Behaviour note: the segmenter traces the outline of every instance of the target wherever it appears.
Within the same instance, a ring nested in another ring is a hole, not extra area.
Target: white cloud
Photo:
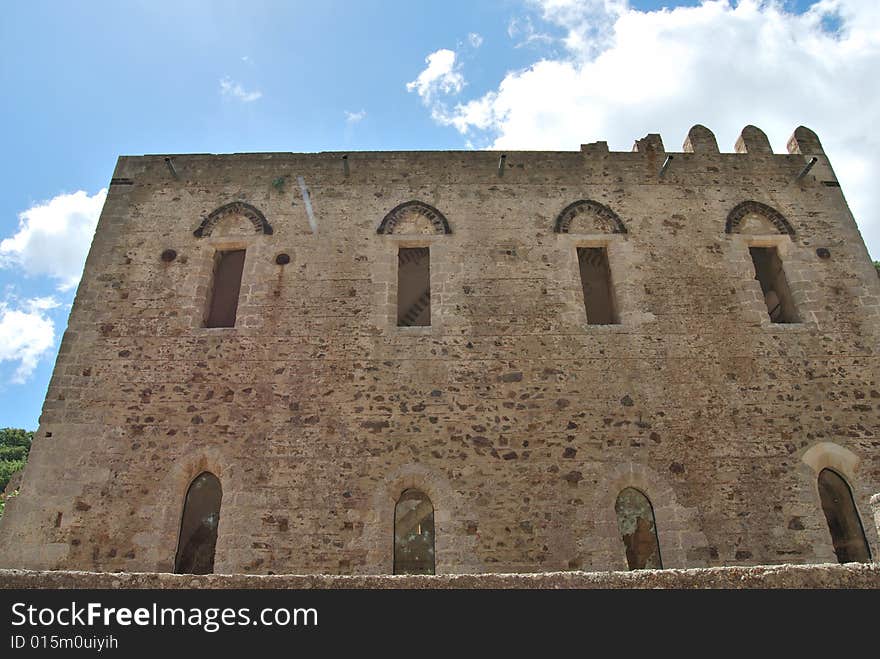
[[[553,42],[554,38],[548,34],[540,32],[535,28],[531,17],[527,16],[523,17],[515,17],[510,20],[507,27],[507,31],[509,38],[518,40],[515,47],[520,48],[526,46],[532,46],[545,45]]]
[[[53,349],[54,343],[54,322],[45,312],[60,305],[54,298],[35,298],[25,301],[21,306],[8,301],[0,303],[0,362],[19,362],[12,378],[12,382],[20,384],[25,382],[36,367],[39,360]]]
[[[347,123],[352,124],[358,123],[366,117],[367,113],[364,109],[357,112],[345,111],[346,121]]]
[[[484,40],[482,36],[478,33],[472,32],[468,34],[468,41],[473,48],[479,48],[482,44]]]
[[[427,67],[422,71],[414,81],[407,83],[406,87],[408,91],[416,91],[427,105],[439,94],[447,95],[460,93],[464,85],[464,78],[456,69],[456,53],[448,49],[441,49],[429,54],[426,58]]]
[[[576,149],[580,143],[606,139],[613,150],[630,150],[633,140],[650,132],[662,132],[668,150],[679,150],[690,126],[700,122],[716,132],[721,149],[730,152],[741,128],[751,123],[766,131],[777,152],[785,153],[785,142],[796,126],[804,124],[817,132],[831,160],[870,249],[880,258],[880,131],[874,129],[880,111],[880,87],[873,83],[880,68],[880,4],[874,0],[820,0],[801,16],[786,12],[779,1],[742,0],[733,7],[725,0],[704,0],[700,6],[652,11],[632,10],[624,0],[539,0],[534,3],[547,29],[535,30],[528,15],[510,22],[511,37],[542,40],[552,31],[562,54],[540,59],[526,69],[508,73],[494,90],[449,110],[426,101],[436,122],[455,126],[471,142],[500,149]],[[417,90],[426,100],[444,72],[454,72],[454,52],[432,63],[408,88]],[[446,84],[459,92],[463,84]]]
[[[585,55],[593,54],[603,47],[610,45],[613,40],[614,24],[628,9],[628,0],[532,0],[542,11],[544,20],[562,27],[568,32],[562,41],[569,50]]]
[[[59,195],[46,202],[38,204],[19,214],[19,226],[16,234],[0,241],[0,268],[20,267],[27,275],[48,276],[56,280],[59,291],[65,291],[77,286],[106,195],[106,188],[91,196],[83,191]]]
[[[62,305],[57,299],[51,296],[42,297],[32,298],[25,300],[24,307],[28,313],[36,313],[56,308]]]
[[[228,77],[225,77],[219,81],[220,85],[221,94],[227,96],[235,98],[245,103],[253,102],[262,97],[262,92],[258,90],[254,91],[248,91],[243,88],[241,84],[232,80]]]
[[[460,93],[465,84],[464,78],[458,69],[456,52],[446,49],[440,49],[430,54],[426,59],[427,66],[414,81],[407,83],[406,87],[409,92],[416,91],[422,100],[423,104],[430,109],[432,117],[440,123],[450,123],[449,119],[450,113],[446,104],[441,97]]]

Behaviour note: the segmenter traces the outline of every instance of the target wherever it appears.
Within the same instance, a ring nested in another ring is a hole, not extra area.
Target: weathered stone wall
[[[0,570],[0,589],[410,589],[569,589],[634,589],[672,589],[838,588],[880,589],[880,565],[851,563],[843,565],[795,565],[649,570],[626,572],[557,572],[526,574],[399,575],[204,575],[200,576],[159,573],[104,573],[69,571]]]
[[[183,499],[193,477],[207,469],[219,477],[224,491],[214,571],[230,573],[390,573],[394,503],[404,488],[419,487],[435,505],[437,572],[446,573],[626,569],[614,508],[616,494],[629,485],[647,494],[653,505],[664,568],[831,562],[836,559],[816,488],[817,471],[831,466],[850,482],[874,558],[880,551],[868,499],[879,490],[880,284],[830,166],[813,134],[800,128],[786,154],[772,154],[762,132],[747,128],[734,153],[718,153],[710,132],[695,129],[661,175],[666,156],[658,136],[648,136],[633,153],[609,153],[600,142],[576,152],[507,152],[500,177],[498,152],[352,153],[345,174],[340,153],[173,156],[174,176],[162,156],[120,157],[71,314],[19,496],[10,502],[0,528],[0,566],[164,573],[173,567]],[[431,246],[432,327],[396,328],[397,247]],[[201,328],[216,249],[247,248],[237,325],[231,329]],[[606,245],[621,324],[587,326],[575,247]],[[748,244],[777,245],[803,323],[772,325],[749,257]],[[452,233],[403,220],[389,236],[376,231],[391,208],[418,199],[443,212]],[[602,221],[574,217],[568,233],[554,233],[556,215],[579,198],[598,201],[617,213],[627,233],[602,229]],[[730,210],[753,199],[784,215],[794,235],[759,217],[745,217],[736,234],[724,232]],[[243,215],[225,216],[200,238],[193,234],[212,211],[238,200],[264,213],[271,235]],[[297,176],[307,185],[317,231],[313,231]],[[814,155],[819,160],[805,177],[795,179]],[[171,262],[159,258],[167,248],[178,252]],[[275,264],[279,252],[291,255],[288,265]]]

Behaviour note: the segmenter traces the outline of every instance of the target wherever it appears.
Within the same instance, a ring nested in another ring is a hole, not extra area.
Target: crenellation
[[[441,170],[431,172],[437,155],[430,152],[399,153],[393,159],[383,152],[363,153],[358,178],[354,174],[343,180],[337,176],[335,160],[330,161],[325,153],[307,154],[279,154],[274,169],[259,170],[247,180],[248,189],[255,186],[259,193],[252,191],[244,201],[256,205],[274,216],[280,213],[287,215],[303,213],[301,194],[294,180],[296,175],[304,176],[316,205],[320,198],[344,198],[354,185],[379,186],[382,191],[379,202],[398,187],[405,197],[422,196],[426,193],[436,194],[436,187],[414,186],[406,181],[431,176],[438,183],[457,184],[482,182],[495,189],[490,191],[512,193],[511,184],[549,184],[556,180],[565,185],[589,183],[614,185],[621,176],[629,183],[656,184],[656,171],[637,167],[644,162],[642,153],[606,152],[595,158],[583,152],[552,152],[552,159],[536,152],[507,152],[506,177],[502,185],[497,176],[498,152],[461,152],[443,152],[447,160]],[[765,188],[767,175],[774,176],[773,185],[788,186],[803,166],[803,157],[798,154],[773,155],[773,163],[791,162],[790,173],[762,159],[745,167],[741,156],[749,154],[744,148],[736,153],[683,150],[690,157],[682,162],[693,163],[686,172],[692,185],[713,185],[733,176],[741,177],[744,171],[753,176],[755,187]],[[133,202],[155,197],[149,189],[157,185],[182,186],[174,196],[181,194],[205,197],[200,213],[207,214],[223,203],[235,201],[243,186],[230,181],[221,198],[203,188],[198,181],[173,181],[161,169],[154,172],[146,171],[128,187]],[[658,135],[642,140],[647,153],[665,153]],[[462,159],[467,155],[478,156],[489,153],[483,165],[475,166]],[[396,165],[399,178],[389,186],[386,170]],[[288,185],[276,191],[271,184],[280,176],[289,179]],[[768,147],[751,153],[772,155]],[[177,161],[185,161],[192,156],[176,156]],[[293,195],[295,206],[284,200]],[[248,163],[248,168],[260,167],[259,163]],[[244,161],[250,154],[241,154]]]

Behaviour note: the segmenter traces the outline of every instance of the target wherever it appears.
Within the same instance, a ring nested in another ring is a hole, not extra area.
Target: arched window
[[[864,532],[855,504],[850,487],[840,475],[826,467],[818,475],[818,487],[823,510],[829,527],[835,552],[840,563],[857,562],[870,562],[870,552]]]
[[[432,323],[431,314],[431,249],[430,240],[424,244],[398,245],[397,295],[397,311],[396,326],[401,327],[430,327]],[[377,230],[377,234],[411,236],[421,240],[427,240],[427,236],[433,237],[452,233],[448,220],[438,209],[426,203],[416,200],[411,200],[398,205],[388,212],[381,222]]]
[[[422,491],[407,488],[401,495],[395,507],[394,540],[394,557],[393,574],[435,574],[434,537],[434,510],[430,500]]]
[[[428,247],[413,247],[407,248],[401,247],[398,251],[398,286],[397,291],[398,305],[398,314],[397,323],[398,327],[415,326],[431,326],[431,320],[430,251]]]
[[[643,569],[660,569],[662,566],[653,510],[649,499],[640,491],[630,487],[621,491],[617,498],[615,506],[620,534],[626,549],[627,562],[630,570]]]
[[[209,574],[213,572],[214,558],[219,521],[222,495],[222,489],[219,479],[209,472],[204,472],[193,480],[186,495],[180,529],[174,572],[181,574]]]

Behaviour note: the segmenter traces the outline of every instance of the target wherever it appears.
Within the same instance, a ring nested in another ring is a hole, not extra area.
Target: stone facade
[[[848,481],[874,558],[880,551],[869,500],[880,488],[880,282],[818,138],[806,128],[795,130],[787,154],[773,154],[762,131],[748,126],[732,153],[720,153],[711,132],[699,125],[688,134],[683,153],[667,154],[657,134],[638,141],[632,153],[612,153],[600,142],[574,152],[421,152],[146,156],[119,158],[51,381],[20,494],[9,503],[0,528],[0,567],[167,573],[173,569],[184,498],[194,477],[207,470],[219,478],[223,492],[214,570],[223,573],[380,574],[392,572],[394,507],[403,490],[417,487],[433,502],[438,574],[627,569],[614,503],[623,488],[634,487],[651,499],[663,568],[834,562],[835,554],[817,489],[817,472],[831,467]],[[398,250],[402,247],[430,247],[430,326],[397,327]],[[236,323],[232,328],[203,328],[217,250],[246,249]],[[576,248],[605,247],[619,323],[588,325]],[[748,247],[776,246],[800,322],[771,323]]]

